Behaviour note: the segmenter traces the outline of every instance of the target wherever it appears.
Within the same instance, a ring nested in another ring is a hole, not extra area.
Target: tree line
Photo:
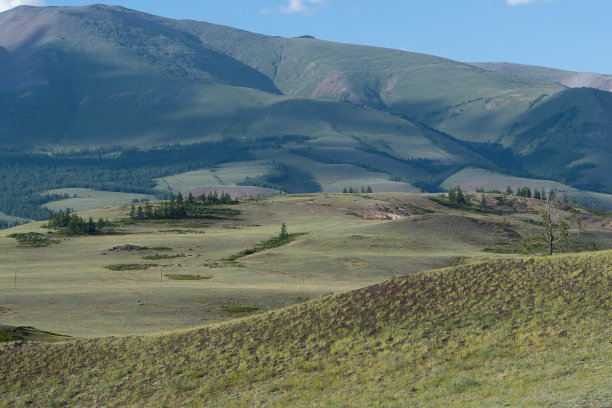
[[[219,142],[205,142],[189,145],[163,145],[148,149],[121,146],[97,149],[86,149],[69,152],[34,152],[0,148],[0,212],[18,217],[39,220],[46,220],[52,214],[48,209],[40,206],[47,202],[65,198],[65,196],[44,194],[47,190],[78,187],[106,191],[151,194],[161,198],[167,198],[167,193],[156,191],[154,179],[196,169],[213,167],[222,163],[234,161],[243,161],[252,159],[251,150],[262,147],[274,148],[285,143],[285,136],[251,141],[225,139]],[[296,136],[287,136],[288,140],[301,142],[303,138]]]
[[[48,222],[41,227],[45,228],[52,229],[66,235],[82,235],[84,234],[91,235],[111,232],[109,228],[113,225],[107,220],[100,218],[96,223],[91,216],[87,221],[72,211],[70,208],[56,212],[51,212]]]
[[[175,198],[173,193],[170,194],[169,200],[160,203],[152,204],[148,201],[143,205],[136,206],[135,204],[131,204],[129,215],[130,219],[135,220],[141,220],[154,219],[158,220],[167,219],[196,218],[206,217],[210,215],[210,211],[206,211],[205,207],[213,205],[225,204],[226,205],[239,203],[238,198],[232,199],[229,193],[222,192],[220,195],[215,191],[195,197],[190,192],[185,199],[180,191]]]
[[[371,186],[369,185],[366,187],[361,186],[361,191],[357,188],[355,188],[351,187],[347,189],[345,186],[343,190],[342,193],[347,193],[351,194],[356,193],[373,193],[373,190]]]

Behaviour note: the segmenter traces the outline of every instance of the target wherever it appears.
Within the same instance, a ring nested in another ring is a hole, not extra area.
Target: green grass
[[[216,326],[161,335],[81,339],[57,345],[30,344],[10,351],[0,351],[4,367],[0,375],[3,406],[58,405],[162,406],[166,405],[209,406],[259,405],[264,406],[506,406],[603,407],[612,397],[609,380],[612,375],[610,346],[612,305],[612,251],[553,257],[497,260],[407,275],[348,293],[330,295],[282,310],[257,315]]]
[[[21,326],[17,327],[0,325],[0,343],[7,343],[19,341],[31,341],[49,343],[66,340],[71,337],[69,336],[48,331],[39,330],[35,328]]]
[[[173,280],[205,280],[212,279],[210,278],[212,277],[203,275],[183,274],[165,274],[166,278]]]
[[[17,335],[14,331],[6,329],[0,329],[0,343],[6,342],[10,342],[22,340],[22,337]]]
[[[126,271],[145,270],[159,266],[156,264],[114,264],[112,265],[107,265],[103,267],[105,268],[114,271]]]

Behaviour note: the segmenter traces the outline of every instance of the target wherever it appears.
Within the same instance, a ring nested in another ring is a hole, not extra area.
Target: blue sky
[[[337,0],[112,0],[114,4],[172,18],[187,18],[221,24],[265,34],[291,37],[307,34],[326,40],[379,46],[431,54],[461,61],[507,61],[580,71],[588,71],[612,74],[612,58],[609,42],[612,37],[612,0]],[[9,5],[29,3],[42,4],[45,0],[0,0],[0,9]],[[90,2],[75,0],[46,0],[47,5],[84,5]]]

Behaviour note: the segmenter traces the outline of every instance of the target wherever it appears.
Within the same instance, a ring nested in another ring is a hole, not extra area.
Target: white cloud
[[[15,7],[23,5],[38,6],[46,6],[46,0],[0,0],[0,12],[6,11]]]
[[[318,8],[323,4],[325,0],[288,0],[288,4],[285,6],[280,6],[280,11],[283,13],[299,13],[307,15],[310,15],[317,11]]]

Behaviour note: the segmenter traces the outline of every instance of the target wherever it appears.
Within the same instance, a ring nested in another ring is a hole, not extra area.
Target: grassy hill
[[[2,406],[54,405],[159,406],[185,405],[338,406],[498,406],[536,406],[583,407],[604,406],[612,397],[610,385],[612,351],[610,346],[612,307],[612,252],[538,258],[498,260],[447,269],[410,274],[352,292],[327,296],[285,309],[211,327],[154,336],[81,339],[59,344],[16,344],[2,347]]]

